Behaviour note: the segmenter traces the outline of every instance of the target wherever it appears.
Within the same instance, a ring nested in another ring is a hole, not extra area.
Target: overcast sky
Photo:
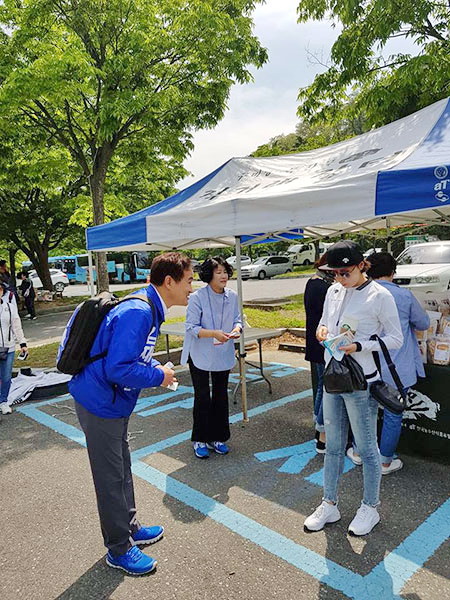
[[[299,88],[312,82],[315,75],[323,68],[308,61],[308,52],[323,54],[325,61],[338,32],[327,22],[313,22],[301,25],[297,24],[296,12],[297,0],[267,0],[266,4],[257,8],[254,14],[255,32],[261,43],[269,51],[269,62],[260,69],[253,69],[254,82],[243,86],[233,86],[226,115],[215,129],[196,133],[194,137],[195,149],[184,165],[193,175],[179,183],[180,190],[201,178],[232,157],[247,155],[274,136],[294,131],[296,123],[297,96]]]
[[[311,59],[311,55],[319,57],[323,63],[328,62],[331,48],[339,33],[338,29],[333,27],[331,22],[309,22],[305,24],[297,24],[296,9],[299,0],[266,0],[265,5],[258,7],[254,13],[255,33],[263,46],[268,49],[269,61],[260,69],[253,69],[254,82],[243,86],[234,86],[231,91],[226,115],[215,129],[197,132],[194,136],[195,149],[189,159],[185,160],[185,167],[193,174],[177,184],[181,190],[203,177],[232,157],[246,156],[275,135],[292,133],[298,120],[296,115],[298,90],[312,82],[316,74],[326,69]],[[400,50],[404,52],[414,51],[412,42],[397,39],[389,44],[385,54]]]

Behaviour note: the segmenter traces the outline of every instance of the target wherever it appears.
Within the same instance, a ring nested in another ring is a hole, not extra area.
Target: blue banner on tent
[[[450,206],[450,165],[438,165],[440,166],[409,170],[386,171],[378,173],[376,194],[375,215],[382,215],[442,206]]]

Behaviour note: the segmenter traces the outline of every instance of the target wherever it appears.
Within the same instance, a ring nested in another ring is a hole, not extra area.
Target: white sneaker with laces
[[[12,409],[6,402],[2,402],[1,404],[0,402],[0,408],[1,412],[3,415],[10,414],[12,413]]]
[[[348,532],[356,536],[362,536],[370,533],[375,526],[380,521],[380,517],[377,508],[372,507],[363,503],[362,503],[355,516],[349,526]]]
[[[354,449],[351,445],[347,450],[346,454],[349,459],[356,465],[358,466],[362,465],[362,460],[360,456],[356,454],[355,455]]]
[[[392,460],[388,467],[382,465],[382,475],[386,475],[399,470],[403,468],[403,462],[399,459],[397,458]]]
[[[321,531],[327,523],[334,523],[340,520],[341,516],[336,504],[330,504],[329,502],[323,501],[320,505],[304,522],[304,527],[310,531]]]

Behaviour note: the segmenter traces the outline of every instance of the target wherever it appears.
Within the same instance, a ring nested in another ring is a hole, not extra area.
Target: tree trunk
[[[51,291],[53,290],[53,286],[49,269],[48,262],[48,249],[44,247],[40,247],[35,250],[36,259],[32,261],[35,267],[42,284],[43,289]]]
[[[15,256],[17,252],[17,248],[14,248],[10,247],[9,250],[9,262],[10,268],[11,282],[14,287],[16,287],[16,275],[15,260]]]
[[[108,147],[105,149],[99,149],[93,167],[93,172],[89,179],[90,188],[93,206],[94,225],[100,225],[104,224],[104,187],[108,163],[112,154],[112,149]],[[95,256],[96,271],[97,277],[97,292],[109,291],[109,280],[108,276],[106,254],[102,252],[97,252]]]

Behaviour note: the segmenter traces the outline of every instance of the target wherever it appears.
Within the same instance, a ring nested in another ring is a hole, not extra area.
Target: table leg
[[[169,335],[167,334],[165,335],[166,345],[167,361],[170,361],[170,354],[169,339]]]
[[[262,346],[262,339],[258,339],[259,353],[259,361],[260,367],[259,369],[262,377],[267,383],[269,387],[269,393],[272,394],[272,388],[271,383],[266,377],[264,374],[263,367]]]

